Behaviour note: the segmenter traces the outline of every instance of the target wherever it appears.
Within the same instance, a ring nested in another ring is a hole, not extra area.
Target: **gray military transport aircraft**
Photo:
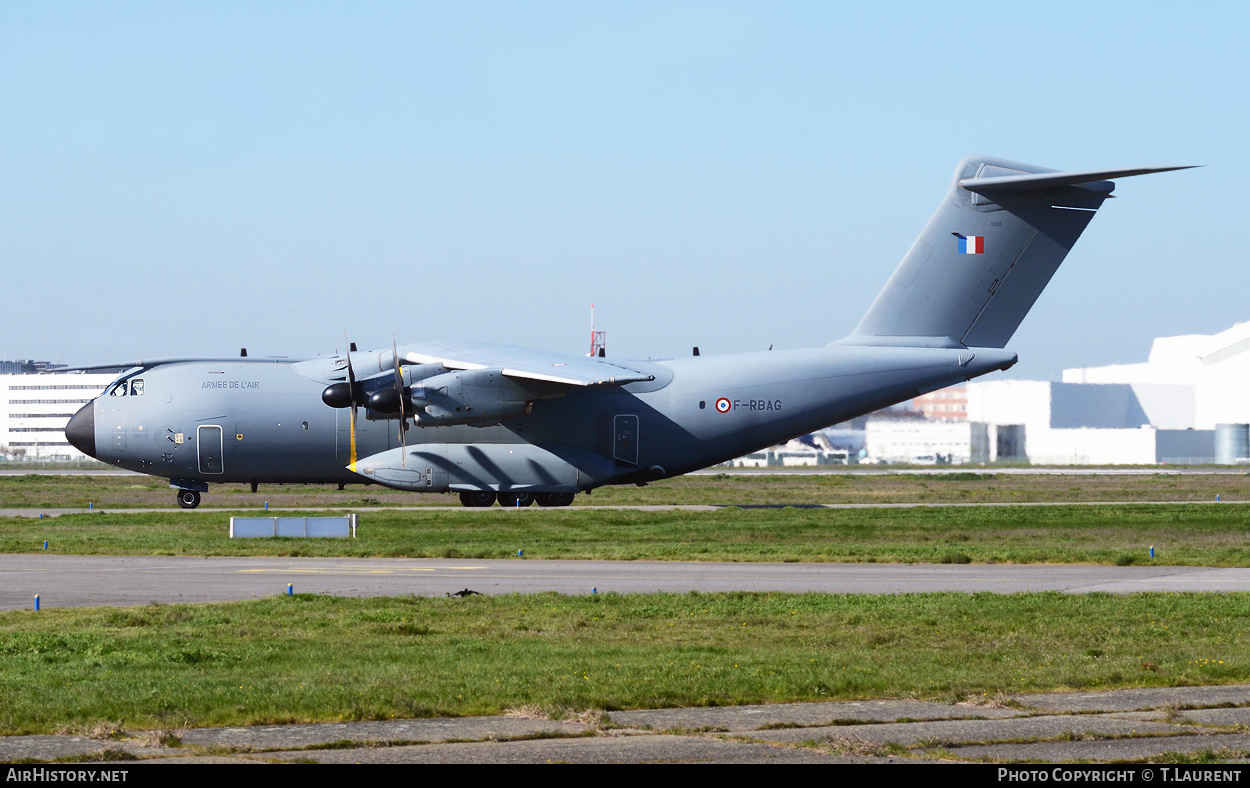
[[[948,195],[851,335],[821,348],[641,361],[573,356],[495,344],[427,342],[299,360],[281,358],[157,359],[79,369],[125,368],[105,392],[72,416],[64,432],[71,445],[111,465],[169,479],[182,508],[195,508],[210,482],[377,484],[415,492],[458,492],[464,506],[569,505],[577,492],[615,484],[643,484],[710,466],[916,396],[1012,366],[1018,357],[1004,347],[1114,185],[1109,179],[1184,168],[1180,166],[1065,173],[976,155],[959,162]]]

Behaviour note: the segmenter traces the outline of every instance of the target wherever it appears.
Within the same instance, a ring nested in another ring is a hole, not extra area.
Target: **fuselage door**
[[[222,428],[218,426],[200,425],[197,430],[197,437],[199,464],[199,472],[205,474],[224,474]]]
[[[614,433],[613,456],[618,461],[637,466],[639,456],[638,449],[639,427],[638,415],[620,414],[614,417]]]

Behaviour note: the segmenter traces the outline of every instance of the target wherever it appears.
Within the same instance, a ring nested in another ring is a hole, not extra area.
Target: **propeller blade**
[[[351,361],[351,343],[347,341],[347,335],[345,330],[345,345],[348,349],[345,353],[347,364],[348,377],[351,395],[351,411],[349,419],[350,431],[350,462],[349,469],[354,473],[356,472],[357,454],[356,429],[357,405],[356,382]]]
[[[395,381],[395,387],[399,397],[399,435],[401,443],[401,468],[406,467],[406,417],[404,405],[405,398],[400,360],[397,353],[396,340],[393,334],[392,349],[392,356],[394,361]]]

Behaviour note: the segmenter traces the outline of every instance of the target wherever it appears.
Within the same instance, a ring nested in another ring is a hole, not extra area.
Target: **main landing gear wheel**
[[[188,490],[183,489],[177,493],[177,501],[179,506],[184,509],[194,509],[200,504],[201,496],[198,491]]]
[[[500,505],[506,507],[525,507],[530,505],[534,502],[534,498],[532,494],[527,492],[500,492],[497,496]]]
[[[537,493],[535,498],[539,506],[548,507],[555,507],[568,506],[574,501],[575,493],[561,492],[556,493]]]
[[[460,493],[460,499],[463,506],[470,507],[489,507],[496,501],[496,494],[491,491],[480,491],[469,491]]]

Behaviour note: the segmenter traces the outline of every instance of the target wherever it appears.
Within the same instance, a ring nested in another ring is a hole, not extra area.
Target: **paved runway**
[[[1167,591],[1250,592],[1250,568],[1156,567],[1065,565],[963,565],[525,560],[293,558],[229,557],[74,556],[24,554],[0,556],[0,609],[30,608],[37,593],[44,608],[245,600],[282,594],[290,582],[296,592],[354,596],[443,595],[467,588],[486,594],[557,592],[567,594],[609,593],[761,591],[888,594],[948,591],[1005,593],[1052,590],[1070,593]]]

